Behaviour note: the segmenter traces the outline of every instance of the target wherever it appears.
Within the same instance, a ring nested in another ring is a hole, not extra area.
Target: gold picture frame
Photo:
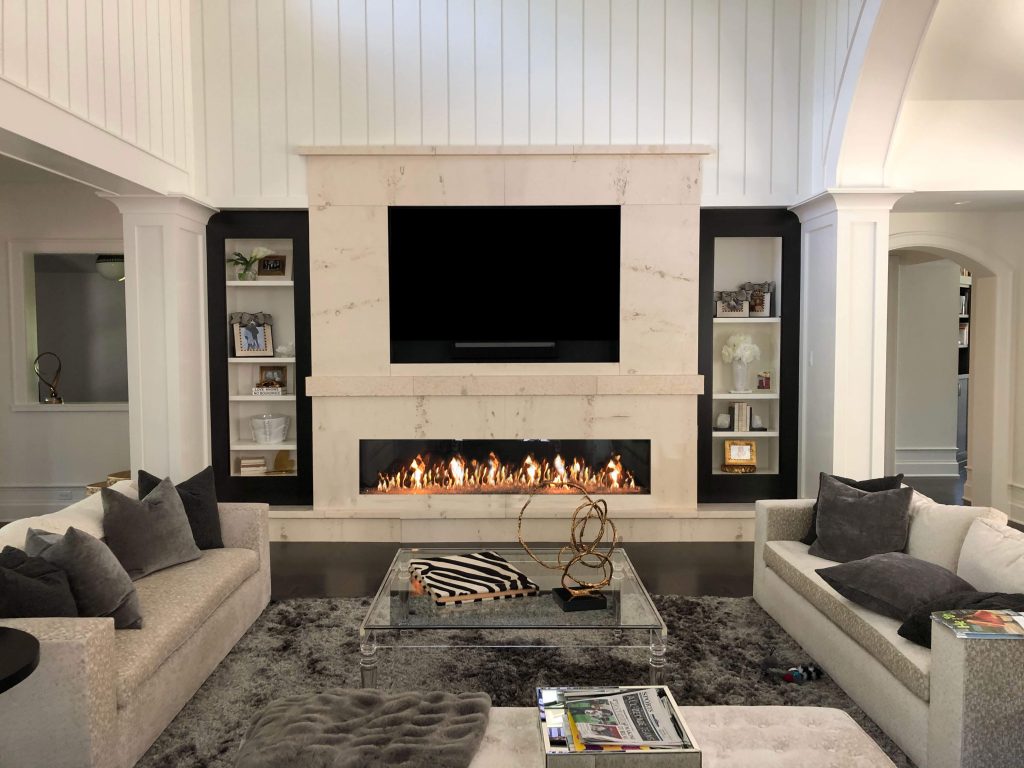
[[[286,391],[288,386],[287,365],[260,365],[258,368],[258,386],[263,386],[270,382]]]
[[[726,440],[724,443],[724,466],[743,466],[756,467],[757,461],[757,447],[755,442],[750,440]]]

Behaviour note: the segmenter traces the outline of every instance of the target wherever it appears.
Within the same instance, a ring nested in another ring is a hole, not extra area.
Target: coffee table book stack
[[[606,688],[537,688],[539,721],[547,768],[629,768],[635,766],[690,768],[702,768],[701,752],[691,735],[667,686],[623,686]]]

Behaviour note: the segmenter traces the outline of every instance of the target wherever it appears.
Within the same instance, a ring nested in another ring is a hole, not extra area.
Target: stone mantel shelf
[[[707,145],[692,144],[649,145],[470,145],[464,146],[442,145],[390,145],[300,146],[296,148],[297,154],[307,156],[327,155],[344,156],[483,156],[504,155],[508,156],[541,155],[709,155],[714,153],[714,149]]]
[[[486,376],[311,376],[306,378],[306,395],[314,397],[409,397],[432,396],[524,396],[531,395],[554,396],[633,395],[675,396],[684,395],[701,395],[704,391],[704,379],[702,375],[690,374],[686,375],[608,375]]]

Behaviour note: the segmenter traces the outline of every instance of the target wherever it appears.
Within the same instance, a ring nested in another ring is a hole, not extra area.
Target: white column
[[[187,197],[151,195],[129,196],[101,195],[118,207],[123,217],[128,357],[130,454],[133,478],[139,468],[180,482],[211,463],[207,328],[206,223],[215,210]]]
[[[802,221],[800,418],[799,487],[801,496],[814,495],[820,470],[861,479],[879,476],[884,472],[889,213],[893,205],[905,192],[890,190],[828,190],[793,208]]]

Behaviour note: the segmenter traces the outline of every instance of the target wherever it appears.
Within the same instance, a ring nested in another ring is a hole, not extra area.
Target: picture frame
[[[258,264],[258,276],[266,276],[285,277],[287,274],[287,255],[283,254],[272,254],[260,258]]]
[[[288,383],[288,370],[286,365],[260,365],[258,368],[258,386],[264,386],[266,382],[272,382],[278,386],[284,391],[287,391]]]
[[[749,440],[726,440],[724,443],[724,466],[737,466],[756,467],[757,461],[757,449],[756,442]]]
[[[239,323],[232,323],[232,334],[234,342],[234,357],[274,357],[274,350],[272,332],[272,326],[268,324],[262,325],[251,324],[244,327]],[[249,330],[255,327],[255,331]]]
[[[749,295],[746,291],[741,290],[739,291],[715,291],[716,309],[716,316],[721,318],[740,317],[744,318],[749,317],[749,310],[750,306]]]

